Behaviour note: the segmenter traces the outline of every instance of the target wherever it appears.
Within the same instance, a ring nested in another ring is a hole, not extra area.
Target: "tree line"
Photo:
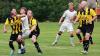
[[[8,18],[11,8],[16,8],[18,12],[18,9],[19,11],[20,7],[24,7],[23,6],[27,8],[32,10],[33,11],[33,15],[37,20],[42,21],[58,21],[61,16],[66,9],[68,9],[68,3],[70,2],[74,2],[75,4],[75,9],[77,9],[78,1],[80,0],[0,0],[0,20],[1,18],[0,22],[4,22],[6,18],[7,16]]]

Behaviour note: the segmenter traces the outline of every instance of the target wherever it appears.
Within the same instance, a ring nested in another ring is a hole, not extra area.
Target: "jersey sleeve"
[[[66,17],[67,13],[67,11],[65,11],[62,16],[62,17]]]
[[[37,25],[37,23],[36,19],[33,19],[32,21],[32,25]]]
[[[92,8],[90,12],[92,16],[96,16],[96,13]]]
[[[80,12],[77,12],[77,18],[80,18]]]
[[[9,21],[7,17],[5,24],[5,25],[9,25]]]

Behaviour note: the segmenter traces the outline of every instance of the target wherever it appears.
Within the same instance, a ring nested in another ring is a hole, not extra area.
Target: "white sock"
[[[14,56],[14,50],[11,50],[10,55],[10,56]]]
[[[57,33],[56,38],[54,42],[58,42],[60,38],[60,34],[59,36]]]
[[[24,47],[21,43],[21,49],[25,49],[25,45]]]
[[[74,45],[74,38],[72,37],[70,37],[70,44],[73,45]]]

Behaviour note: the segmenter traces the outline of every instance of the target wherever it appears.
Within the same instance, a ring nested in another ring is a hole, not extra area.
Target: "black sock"
[[[18,49],[21,49],[21,42],[18,42]]]
[[[83,40],[82,39],[80,34],[76,34],[79,40]]]
[[[39,53],[43,53],[42,52],[39,46],[38,42],[36,42],[34,43],[35,47]]]
[[[90,36],[89,40],[92,45],[93,43],[92,36]]]
[[[16,50],[15,49],[13,45],[13,41],[9,41],[9,46],[12,50]]]
[[[83,45],[84,51],[88,51],[89,45],[89,40],[85,40],[84,42],[83,40]]]

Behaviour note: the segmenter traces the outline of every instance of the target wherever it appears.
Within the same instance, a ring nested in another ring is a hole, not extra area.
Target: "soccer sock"
[[[39,46],[38,42],[36,42],[34,43],[35,47],[39,53],[43,53],[42,52]]]
[[[88,51],[89,45],[89,40],[85,40],[84,42],[83,40],[83,45],[84,51]]]
[[[82,39],[80,34],[76,34],[79,40],[83,40]]]
[[[60,38],[60,35],[58,34],[57,33],[56,38],[54,42],[58,42]]]
[[[25,42],[22,42],[21,44],[21,48],[24,49],[25,49]]]
[[[70,36],[70,44],[72,44],[73,46],[74,42],[74,36],[72,36],[74,35]]]
[[[89,40],[92,45],[93,43],[92,36],[90,36]]]
[[[12,50],[16,50],[15,49],[13,45],[13,41],[9,41],[9,46]]]

